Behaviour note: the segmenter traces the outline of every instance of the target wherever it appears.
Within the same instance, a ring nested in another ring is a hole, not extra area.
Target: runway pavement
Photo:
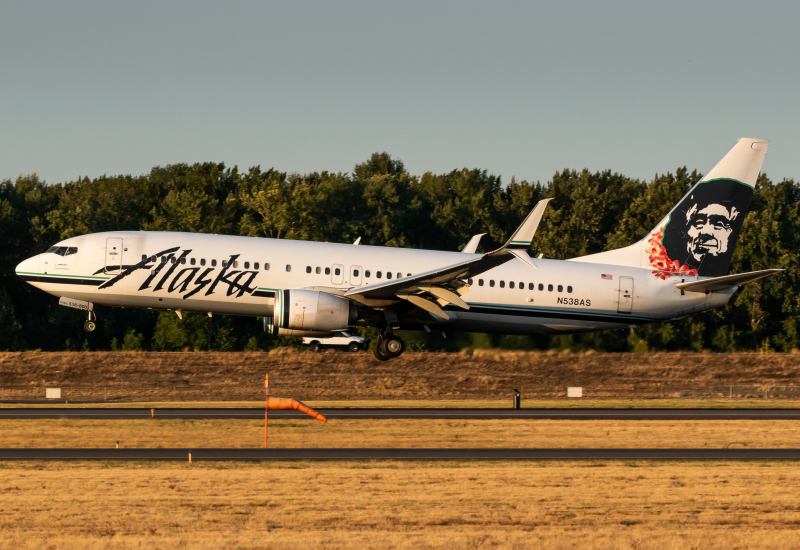
[[[0,449],[0,461],[20,460],[119,461],[188,461],[190,452],[192,462],[201,461],[551,461],[640,460],[672,461],[800,461],[800,449],[501,449],[391,449],[387,448],[275,449],[233,449],[227,448],[179,449],[146,448],[134,449],[49,449]]]
[[[800,420],[800,409],[510,409],[471,409],[373,408],[369,409],[347,408],[319,408],[318,411],[330,420],[343,419],[531,419],[568,420]],[[134,408],[66,408],[0,408],[0,419],[42,419],[65,418],[88,419],[263,419],[265,410],[256,408],[162,408],[156,409]],[[291,410],[275,410],[269,412],[269,419],[311,419],[302,412]]]

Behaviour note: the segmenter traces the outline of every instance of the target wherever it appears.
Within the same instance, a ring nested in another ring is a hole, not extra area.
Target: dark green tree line
[[[553,197],[534,241],[532,253],[551,258],[565,259],[626,246],[642,238],[703,175],[684,167],[643,182],[617,173],[564,170],[545,183],[512,180],[507,184],[485,170],[465,168],[442,174],[409,175],[402,162],[385,153],[376,153],[349,173],[294,174],[256,167],[243,172],[220,163],[179,164],[156,168],[142,176],[105,176],[49,185],[33,175],[0,182],[0,324],[0,349],[95,349],[222,350],[264,349],[287,342],[267,337],[255,319],[185,314],[182,322],[172,312],[104,308],[98,330],[88,335],[82,331],[79,312],[58,306],[56,299],[20,281],[13,272],[17,263],[62,239],[81,234],[113,230],[182,231],[352,243],[358,236],[366,244],[458,251],[475,233],[486,233],[481,247],[488,251],[504,242],[539,199]],[[797,252],[800,241],[800,186],[790,179],[775,184],[762,174],[733,259],[732,273],[780,266],[787,272],[743,287],[728,307],[695,315],[681,321],[650,325],[639,329],[566,337],[462,336],[446,340],[427,335],[427,347],[475,345],[592,348],[603,350],[655,349],[676,350],[790,350],[800,346],[800,271]]]

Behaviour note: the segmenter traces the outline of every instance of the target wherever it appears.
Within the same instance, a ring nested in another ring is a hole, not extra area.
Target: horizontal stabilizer
[[[735,274],[695,281],[679,283],[675,285],[678,289],[686,291],[703,293],[726,289],[734,286],[738,286],[784,271],[783,269],[768,269],[749,273]]]

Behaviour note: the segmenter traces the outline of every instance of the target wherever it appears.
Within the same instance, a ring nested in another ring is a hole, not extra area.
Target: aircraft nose
[[[38,275],[40,272],[39,268],[40,262],[40,255],[36,255],[23,261],[19,264],[17,266],[15,270],[16,274],[25,280],[32,275]]]

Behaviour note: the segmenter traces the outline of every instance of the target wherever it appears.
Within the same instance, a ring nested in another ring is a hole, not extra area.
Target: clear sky
[[[800,40],[800,2],[710,1],[460,2],[302,1],[70,2],[26,0],[0,3],[0,179],[36,172],[50,183],[108,174],[144,174],[157,164],[211,161],[297,172],[348,171],[375,151],[388,151],[414,174],[478,167],[509,178],[546,181],[563,168],[610,170],[645,179],[683,165],[707,172],[740,136],[771,139],[763,170],[774,180],[800,177]]]

